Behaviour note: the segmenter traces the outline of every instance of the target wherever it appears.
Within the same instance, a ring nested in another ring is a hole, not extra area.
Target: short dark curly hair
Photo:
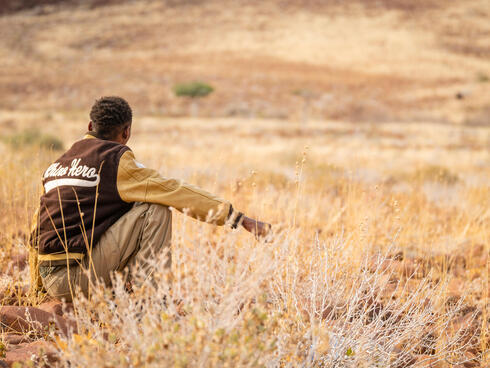
[[[116,96],[105,96],[95,101],[95,102],[90,111],[90,118],[97,136],[102,139],[113,139],[128,125],[132,123],[132,111],[127,101],[120,97]]]

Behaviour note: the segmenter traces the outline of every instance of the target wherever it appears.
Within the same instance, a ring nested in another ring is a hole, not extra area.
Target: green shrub
[[[477,75],[477,81],[481,83],[485,83],[490,81],[490,77],[485,73],[483,72],[479,72]]]
[[[469,126],[481,126],[486,127],[490,126],[490,105],[487,105],[474,112],[468,114],[467,118],[465,120],[465,124]]]
[[[417,169],[414,174],[415,179],[418,179],[424,181],[432,181],[441,182],[449,184],[454,184],[459,181],[458,175],[453,173],[448,169],[444,167],[436,165],[430,165]]]
[[[190,105],[190,116],[197,116],[199,107],[198,106],[198,99],[199,99],[208,95],[214,91],[213,87],[205,83],[201,82],[192,82],[186,83],[178,84],[174,86],[173,90],[176,96],[181,97],[188,97],[192,101]]]
[[[181,97],[186,97],[195,98],[204,97],[208,95],[214,91],[213,87],[205,83],[199,82],[192,82],[186,83],[178,84],[174,86],[173,90],[176,96]]]
[[[13,135],[5,139],[6,142],[16,148],[19,148],[25,146],[30,146],[37,145],[42,148],[47,149],[56,150],[56,151],[64,149],[63,143],[60,139],[52,135],[48,134],[42,134],[39,130],[35,129],[28,129]]]
[[[39,143],[41,147],[54,150],[59,151],[64,149],[63,142],[58,138],[52,135],[42,135],[39,140]]]

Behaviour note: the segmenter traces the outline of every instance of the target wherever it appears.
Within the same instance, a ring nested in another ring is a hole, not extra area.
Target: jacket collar
[[[89,132],[86,132],[83,138],[84,139],[92,139],[97,138],[95,132],[91,131],[87,131]]]

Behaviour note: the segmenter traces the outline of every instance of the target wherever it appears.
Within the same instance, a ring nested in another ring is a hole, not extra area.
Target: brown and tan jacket
[[[72,147],[52,164],[46,171],[43,178],[44,193],[41,198],[40,205],[30,244],[39,252],[39,260],[52,262],[80,259],[96,244],[104,232],[131,208],[133,202],[143,202],[154,203],[172,207],[202,221],[209,221],[221,226],[232,216],[236,216],[230,203],[203,190],[188,184],[180,180],[163,178],[157,171],[146,168],[136,162],[133,152],[126,146],[110,141],[98,139],[89,133],[81,140],[74,143]]]

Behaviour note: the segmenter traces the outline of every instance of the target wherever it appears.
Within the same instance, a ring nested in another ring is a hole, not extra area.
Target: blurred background
[[[0,110],[86,111],[97,96],[112,94],[124,96],[139,114],[178,116],[269,118],[287,121],[303,121],[311,119],[345,120],[356,122],[384,122],[391,121],[453,123],[488,125],[490,109],[490,5],[487,0],[446,1],[440,0],[277,0],[257,1],[191,0],[135,1],[113,0],[3,0],[0,5]],[[192,99],[175,94],[176,85],[196,81],[214,88],[210,94]]]

